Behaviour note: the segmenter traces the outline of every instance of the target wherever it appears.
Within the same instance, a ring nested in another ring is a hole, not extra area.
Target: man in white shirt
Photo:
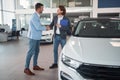
[[[53,28],[54,26],[54,41],[53,39],[54,43],[53,41],[54,45],[54,51],[53,49],[54,55],[54,62],[49,68],[51,69],[59,67],[58,66],[58,48],[60,43],[62,47],[63,48],[66,43],[66,40],[67,32],[71,31],[70,30],[70,23],[69,19],[65,16],[66,12],[66,10],[64,6],[60,5],[57,11],[57,16],[54,17],[53,20],[49,26],[51,27],[49,28]]]

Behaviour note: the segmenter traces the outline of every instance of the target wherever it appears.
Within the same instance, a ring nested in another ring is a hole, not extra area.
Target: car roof
[[[80,20],[80,21],[84,21],[97,20],[120,20],[120,18],[107,18],[103,17],[105,18],[85,18]]]

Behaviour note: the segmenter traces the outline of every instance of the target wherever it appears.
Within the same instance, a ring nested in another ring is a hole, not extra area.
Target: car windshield
[[[85,20],[78,22],[77,26],[74,32],[74,36],[81,37],[93,37],[97,38],[95,37],[100,38],[120,38],[120,20],[109,20],[111,19],[107,20],[101,19],[103,20],[90,20],[86,21],[88,20],[85,21]]]

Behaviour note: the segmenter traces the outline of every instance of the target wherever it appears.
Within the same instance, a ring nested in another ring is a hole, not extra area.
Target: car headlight
[[[62,55],[62,62],[66,65],[72,68],[77,69],[81,64],[82,66],[82,63],[73,59],[70,58],[64,55]]]

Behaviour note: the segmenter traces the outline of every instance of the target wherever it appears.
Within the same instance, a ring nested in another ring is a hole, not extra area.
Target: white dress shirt
[[[58,19],[57,24],[60,24],[60,22],[63,18],[63,16],[58,16]],[[56,34],[60,34],[60,30],[59,27],[57,27]]]

